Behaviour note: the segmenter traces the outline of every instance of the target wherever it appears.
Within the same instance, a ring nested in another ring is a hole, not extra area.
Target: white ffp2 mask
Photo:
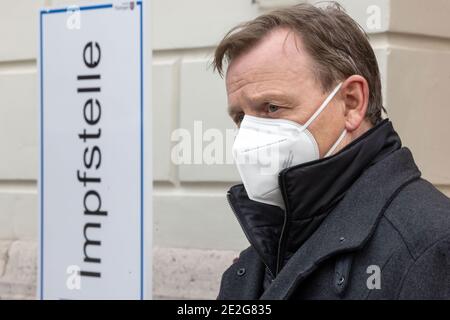
[[[334,97],[341,87],[341,82],[303,126],[293,121],[282,119],[270,119],[245,115],[242,121],[233,146],[233,156],[243,183],[250,199],[260,202],[278,206],[284,209],[284,202],[279,188],[278,177],[279,172],[286,168],[319,159],[320,157],[316,140],[307,128],[318,116]],[[345,129],[324,157],[330,156],[345,136]]]

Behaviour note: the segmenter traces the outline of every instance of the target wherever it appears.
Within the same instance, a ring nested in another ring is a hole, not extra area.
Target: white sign
[[[38,294],[42,299],[143,299],[146,289],[144,276],[146,268],[144,236],[151,238],[151,228],[144,228],[145,213],[144,180],[149,177],[148,172],[144,177],[144,137],[144,118],[142,1],[127,1],[118,3],[59,9],[42,10],[40,16],[40,135],[41,150],[39,187],[40,191],[40,280]]]

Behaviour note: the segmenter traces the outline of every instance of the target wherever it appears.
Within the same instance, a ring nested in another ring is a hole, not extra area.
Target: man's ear
[[[369,89],[367,80],[363,77],[358,75],[352,75],[346,80],[344,82],[341,88],[341,96],[344,102],[345,108],[345,121],[346,131],[351,132],[357,130],[361,125],[365,118],[367,110],[369,97]]]

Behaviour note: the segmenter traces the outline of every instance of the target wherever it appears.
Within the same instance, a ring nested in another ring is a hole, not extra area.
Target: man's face
[[[238,126],[244,114],[260,117],[289,119],[303,125],[309,119],[327,97],[330,92],[323,92],[322,87],[314,75],[314,63],[304,48],[301,39],[293,32],[284,28],[279,28],[274,30],[248,51],[244,52],[232,61],[227,71],[226,84],[228,96],[229,114]],[[345,106],[339,92],[320,115],[308,128],[314,136],[318,144],[321,157],[328,151],[345,128]]]

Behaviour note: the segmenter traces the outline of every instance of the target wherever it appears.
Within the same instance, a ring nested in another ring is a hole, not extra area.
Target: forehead
[[[310,76],[311,59],[304,48],[301,39],[296,33],[289,29],[285,28],[278,28],[271,31],[265,36],[255,45],[232,60],[228,68],[226,76],[226,84],[228,93],[232,93],[250,82],[262,82],[280,77],[289,79],[295,77],[302,77]]]

